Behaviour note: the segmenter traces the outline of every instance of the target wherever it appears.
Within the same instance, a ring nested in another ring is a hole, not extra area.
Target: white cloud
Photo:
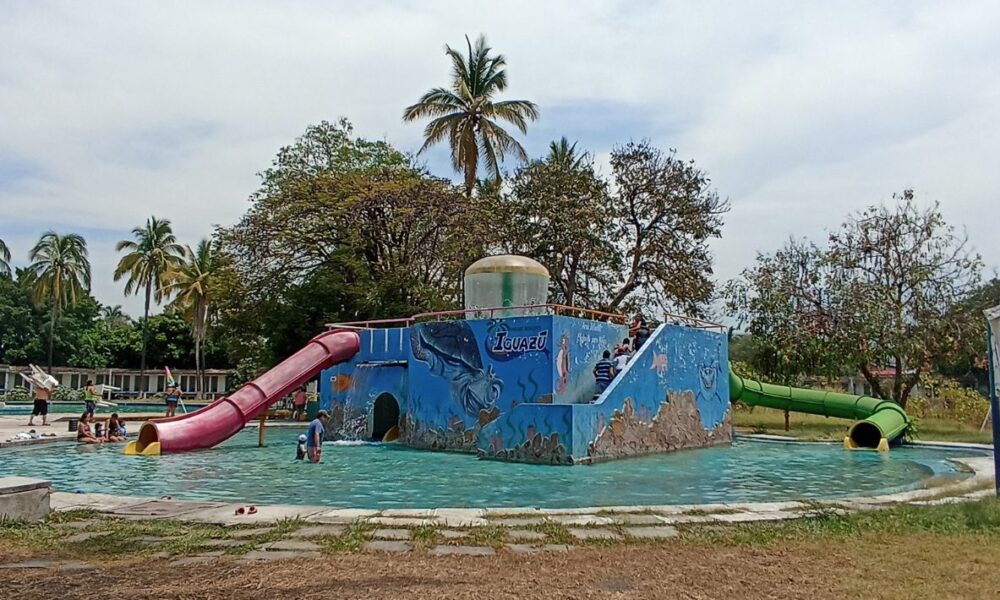
[[[993,267],[1000,262],[1000,247],[987,216],[1000,180],[989,160],[1000,154],[1000,37],[1000,7],[986,2],[948,3],[762,3],[556,2],[459,3],[439,1],[390,3],[248,2],[151,2],[7,3],[0,9],[0,115],[0,233],[19,259],[44,229],[90,231],[96,292],[100,300],[140,311],[139,299],[124,300],[112,278],[114,242],[151,214],[172,219],[184,242],[209,234],[213,224],[234,222],[276,151],[318,120],[348,116],[363,136],[386,138],[407,151],[418,148],[421,126],[400,123],[401,109],[448,76],[443,44],[463,44],[462,35],[483,32],[509,60],[510,95],[538,101],[543,116],[526,142],[539,152],[551,137],[581,138],[602,164],[612,145],[640,135],[698,161],[733,204],[722,240],[716,243],[719,277],[734,276],[757,250],[774,249],[787,235],[817,235],[850,211],[912,185],[924,199],[938,199],[951,222],[967,226],[971,239]],[[442,173],[447,164],[440,152],[429,155],[430,164]]]

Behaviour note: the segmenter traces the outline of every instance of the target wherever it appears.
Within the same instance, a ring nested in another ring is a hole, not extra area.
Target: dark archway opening
[[[390,393],[383,393],[376,398],[372,410],[372,439],[376,441],[383,441],[387,433],[398,426],[400,413],[398,402]]]

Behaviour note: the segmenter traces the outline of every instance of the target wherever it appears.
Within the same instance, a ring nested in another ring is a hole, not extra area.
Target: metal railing
[[[413,321],[432,319],[439,320],[449,317],[463,317],[470,314],[479,318],[495,318],[497,314],[512,311],[543,310],[548,314],[571,316],[584,316],[598,320],[627,322],[627,316],[591,309],[549,303],[547,304],[539,304],[461,309],[446,311],[440,311],[417,314],[412,317]]]
[[[663,312],[663,323],[674,324],[703,329],[717,329],[721,332],[726,333],[727,327],[721,324],[699,318]]]
[[[476,318],[495,318],[511,311],[546,311],[542,314],[548,314],[587,318],[600,321],[616,322],[628,325],[628,319],[625,315],[592,309],[551,303],[512,306],[482,307],[420,313],[407,318],[381,319],[325,324],[328,329],[341,328],[367,329],[401,327],[408,327],[420,320],[435,320],[439,321],[452,318],[463,318],[470,315]],[[724,332],[728,329],[724,325],[703,319],[663,312],[663,322],[705,329],[715,329]]]

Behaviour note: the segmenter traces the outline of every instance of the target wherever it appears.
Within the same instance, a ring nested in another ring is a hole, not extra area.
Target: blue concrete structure
[[[573,464],[731,442],[726,335],[719,331],[673,325],[660,326],[612,384],[597,398],[592,369],[603,353],[629,335],[624,325],[558,315],[539,315],[477,320],[428,321],[391,329],[361,329],[361,351],[350,361],[323,372],[320,383],[320,406],[332,413],[335,436],[378,439],[397,423],[400,441],[413,447],[474,453],[484,458],[553,464]]]

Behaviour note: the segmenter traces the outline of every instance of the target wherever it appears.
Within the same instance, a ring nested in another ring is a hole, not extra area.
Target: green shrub
[[[26,388],[16,387],[9,390],[4,394],[0,396],[0,401],[7,402],[26,402],[31,400],[32,398],[30,391]]]
[[[974,389],[964,387],[955,381],[923,374],[920,381],[923,394],[909,398],[906,409],[907,413],[914,417],[943,419],[955,421],[968,425],[978,427],[986,416],[989,406],[988,399]]]
[[[59,386],[54,389],[51,395],[51,399],[54,401],[65,402],[82,402],[84,399],[84,394],[83,390],[75,390],[69,387],[63,386]]]

